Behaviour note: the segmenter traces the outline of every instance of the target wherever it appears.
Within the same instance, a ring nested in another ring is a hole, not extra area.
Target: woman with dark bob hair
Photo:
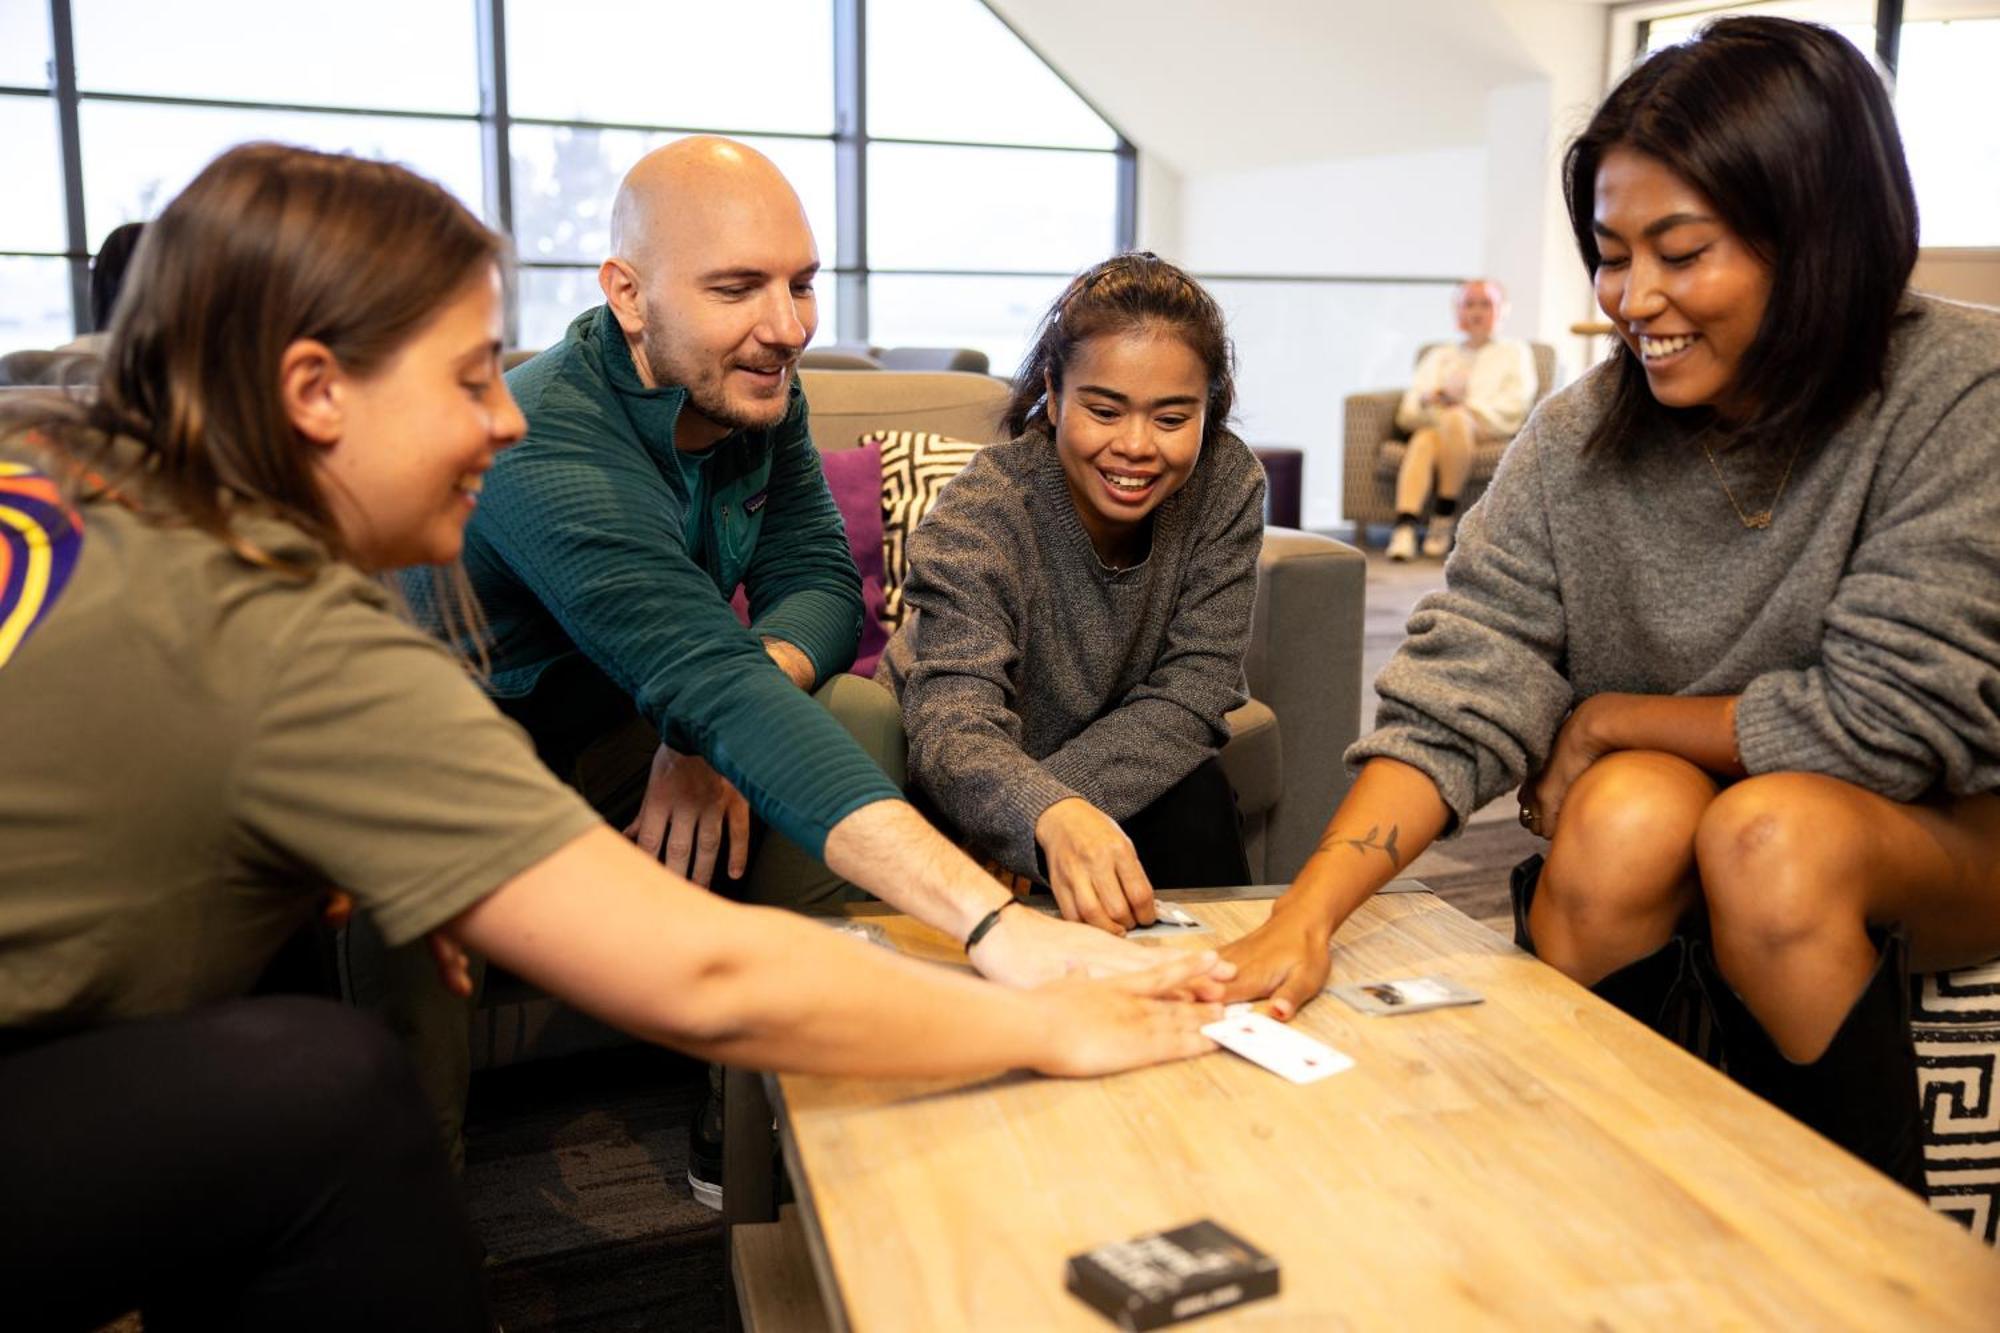
[[[1909,293],[1917,236],[1913,196],[1887,92],[1865,57],[1830,30],[1783,20],[1735,17],[1645,61],[1611,93],[1568,155],[1566,185],[1578,246],[1620,343],[1610,358],[1536,411],[1467,521],[1443,591],[1418,605],[1405,647],[1379,677],[1379,728],[1348,752],[1361,771],[1320,846],[1264,927],[1228,951],[1242,969],[1237,987],[1289,1015],[1324,983],[1330,931],[1435,838],[1518,784],[1522,822],[1551,845],[1515,872],[1517,937],[1543,959],[1664,1032],[1706,1001],[1734,1077],[1911,1187],[1921,1187],[1914,1055],[1905,1020],[1905,968],[1963,965],[2000,951],[2000,495],[1991,464],[2000,406],[2000,315]]]
[[[1198,1028],[1221,1014],[1214,954],[1115,978],[1015,991],[904,960],[785,912],[734,905],[673,875],[607,827],[547,769],[445,648],[397,615],[376,576],[405,565],[454,567],[484,472],[525,427],[499,370],[502,242],[439,187],[394,166],[267,144],[220,156],[147,228],[92,402],[33,402],[0,418],[0,984],[0,1285],[11,1327],[88,1328],[142,1305],[148,1330],[485,1330],[493,1327],[464,1215],[411,1067],[381,1024],[324,1000],[243,994],[330,887],[346,889],[396,945],[434,934],[447,983],[469,992],[461,947],[476,950],[604,1020],[716,1061],[857,1074],[1097,1073],[1212,1049]]]
[[[1115,256],[1077,276],[1043,317],[1001,422],[1008,441],[986,447],[945,490],[909,544],[908,618],[887,649],[877,675],[898,692],[909,739],[909,773],[921,796],[1014,886],[1046,879],[1065,917],[1118,933],[1155,921],[1154,889],[1244,884],[1250,875],[1234,794],[1217,758],[1230,733],[1225,715],[1246,700],[1243,666],[1255,596],[1266,484],[1254,454],[1227,427],[1234,400],[1233,358],[1222,312],[1207,291],[1175,265],[1146,252]]]

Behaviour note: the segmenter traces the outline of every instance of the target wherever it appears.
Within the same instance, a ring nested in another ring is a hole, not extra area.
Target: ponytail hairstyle
[[[1127,252],[1099,264],[1076,277],[1040,322],[1033,344],[1016,375],[1002,419],[1003,433],[1011,439],[1033,429],[1048,434],[1047,394],[1060,394],[1067,369],[1081,344],[1104,334],[1163,333],[1181,340],[1201,360],[1208,377],[1202,444],[1204,452],[1225,431],[1235,402],[1234,355],[1220,308],[1208,292],[1181,269],[1149,252]]]

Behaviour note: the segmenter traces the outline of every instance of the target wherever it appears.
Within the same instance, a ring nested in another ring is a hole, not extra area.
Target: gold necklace
[[[1755,531],[1768,528],[1803,445],[1803,436],[1794,447],[1778,483],[1770,504],[1761,510],[1750,513],[1745,512],[1722,474],[1708,443],[1708,437],[1715,430],[1713,425],[1703,432],[1698,441],[1709,464],[1729,503],[1744,527]]]

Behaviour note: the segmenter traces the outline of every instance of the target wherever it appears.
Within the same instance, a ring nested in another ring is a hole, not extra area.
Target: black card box
[[[1278,1262],[1213,1222],[1206,1220],[1100,1247],[1067,1259],[1067,1288],[1124,1329],[1152,1330],[1276,1294],[1279,1288]]]

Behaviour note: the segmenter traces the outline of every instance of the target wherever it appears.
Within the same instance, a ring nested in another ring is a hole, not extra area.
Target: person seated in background
[[[796,363],[815,330],[818,253],[799,198],[770,160],[743,144],[704,135],[676,141],[644,157],[623,180],[612,211],[612,255],[598,271],[606,303],[577,317],[561,342],[508,374],[529,423],[526,440],[495,463],[467,532],[466,568],[492,630],[490,693],[528,730],[546,763],[575,782],[599,812],[674,869],[753,901],[799,907],[836,903],[850,884],[958,937],[1008,895],[903,801],[900,787],[842,725],[893,736],[894,701],[870,680],[841,674],[854,658],[863,612],[860,580],[811,438]],[[1024,911],[1009,914],[972,955],[982,974],[1013,984],[1037,984],[1076,966],[1137,967],[1144,953],[1102,932]],[[713,1097],[691,1130],[697,1196],[720,1207],[720,1103]],[[776,832],[752,855],[752,813]],[[729,604],[739,585],[748,597],[748,628]]]
[[[1522,823],[1551,844],[1514,873],[1519,942],[1632,1015],[1672,1035],[1692,992],[1709,1008],[1731,1076],[1900,1181],[1921,1189],[1918,1092],[1905,969],[1958,967],[2000,954],[2000,517],[1991,459],[2000,405],[2000,313],[1909,292],[1918,239],[1915,199],[1887,89],[1867,58],[1831,29],[1771,18],[1724,18],[1644,61],[1607,97],[1564,161],[1575,242],[1619,341],[1613,356],[1538,409],[1467,522],[1442,591],[1421,604],[1405,645],[1380,675],[1378,728],[1348,751],[1362,773],[1267,925],[1232,948],[1245,994],[1271,994],[1281,1017],[1316,996],[1328,972],[1328,936],[1361,901],[1439,835],[1518,783]]]
[[[1386,552],[1391,560],[1406,561],[1415,557],[1425,498],[1431,496],[1430,516],[1421,545],[1424,556],[1441,559],[1450,552],[1460,498],[1471,472],[1475,444],[1481,440],[1504,439],[1519,431],[1537,387],[1532,352],[1525,342],[1493,336],[1507,306],[1503,287],[1496,280],[1476,279],[1462,285],[1455,296],[1456,327],[1466,336],[1462,343],[1437,345],[1424,354],[1396,412],[1396,425],[1411,435],[1398,472],[1395,497],[1396,521]]]
[[[1125,254],[1080,274],[1047,313],[1016,379],[1002,424],[1010,442],[988,446],[949,484],[911,541],[905,619],[876,673],[899,693],[917,794],[1010,882],[1047,881],[1065,917],[1119,932],[1155,920],[1154,888],[1247,884],[1249,872],[1234,795],[1216,757],[1229,735],[1225,714],[1245,701],[1243,662],[1255,596],[1265,482],[1256,458],[1227,425],[1235,394],[1224,318],[1210,295],[1178,268],[1149,254]]]
[[[116,302],[145,226],[139,222],[120,224],[109,232],[92,258],[90,270],[89,299],[92,331],[55,350],[66,353],[84,353],[101,357],[107,344]]]
[[[444,645],[398,616],[377,575],[403,565],[450,566],[495,455],[524,431],[499,369],[503,243],[438,186],[384,163],[257,144],[219,157],[154,222],[93,397],[8,407],[0,440],[0,495],[18,578],[0,609],[0,810],[0,1286],[10,1327],[86,1330],[139,1305],[148,1329],[491,1331],[477,1250],[409,1063],[376,1022],[323,999],[243,996],[281,943],[340,885],[399,943],[434,933],[445,974],[463,991],[468,948],[640,1037],[753,1067],[896,1076],[1105,1072],[1212,1049],[1199,1033],[1228,970],[1211,952],[1120,977],[1019,991],[904,959],[792,915],[729,903],[669,872],[612,830],[546,769]],[[883,797],[844,818],[827,845],[843,863],[884,856],[911,821]],[[979,954],[1005,896],[987,879],[960,934]]]

